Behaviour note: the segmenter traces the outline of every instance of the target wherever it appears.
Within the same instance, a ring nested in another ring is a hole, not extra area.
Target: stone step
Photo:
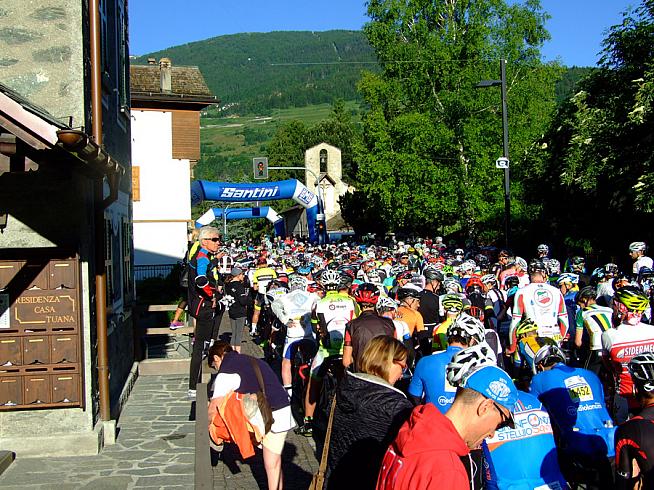
[[[5,471],[14,460],[15,459],[15,455],[13,452],[0,450],[0,475]]]

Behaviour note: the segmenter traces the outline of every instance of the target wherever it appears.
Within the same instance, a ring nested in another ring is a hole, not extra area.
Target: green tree
[[[443,2],[372,0],[367,4],[370,21],[363,29],[378,58],[383,71],[379,74],[366,73],[358,86],[369,109],[363,120],[363,142],[358,153],[358,191],[389,230],[426,232],[446,226],[446,232],[461,229],[476,235],[500,235],[503,204],[502,173],[495,169],[494,162],[501,153],[502,132],[500,94],[498,89],[475,90],[475,86],[481,79],[499,79],[499,60],[504,57],[509,61],[507,69],[511,154],[517,162],[534,138],[542,132],[554,105],[554,83],[560,71],[557,65],[542,65],[538,49],[548,37],[544,24],[546,17],[536,0],[513,5],[501,0],[474,0],[466,2]]]
[[[611,28],[605,40],[599,68],[580,83],[580,90],[561,107],[545,135],[529,152],[524,180],[529,189],[528,196],[533,203],[542,203],[540,216],[547,232],[560,242],[570,242],[571,237],[589,244],[595,253],[623,255],[626,242],[640,238],[654,223],[650,213],[654,208],[653,146],[654,123],[652,104],[654,93],[653,63],[654,53],[654,0],[645,0],[639,7],[624,14],[622,23]],[[625,230],[621,233],[610,233],[617,230]]]

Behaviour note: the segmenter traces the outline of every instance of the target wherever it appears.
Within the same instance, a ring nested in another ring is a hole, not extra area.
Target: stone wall
[[[52,0],[1,0],[0,5],[0,82],[18,92],[34,103],[44,108],[54,116],[66,123],[72,115],[74,128],[84,125],[84,99],[83,32],[82,1]]]

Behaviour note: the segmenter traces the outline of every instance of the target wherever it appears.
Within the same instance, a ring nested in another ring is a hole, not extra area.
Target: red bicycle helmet
[[[370,283],[364,283],[359,285],[356,289],[353,294],[355,299],[357,303],[363,304],[376,305],[380,295],[380,291],[374,284]]]
[[[479,276],[474,275],[469,278],[465,288],[466,290],[467,291],[472,288],[476,286],[483,292],[485,289],[484,285],[479,277]]]

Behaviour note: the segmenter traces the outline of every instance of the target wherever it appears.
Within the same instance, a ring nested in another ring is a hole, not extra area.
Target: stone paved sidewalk
[[[3,490],[24,489],[60,490],[77,489],[131,489],[135,488],[160,489],[193,489],[194,475],[194,422],[189,419],[192,404],[186,399],[187,377],[180,375],[164,376],[141,376],[137,381],[118,423],[119,431],[116,444],[105,447],[101,453],[95,456],[51,458],[18,458],[0,478],[0,486]]]

